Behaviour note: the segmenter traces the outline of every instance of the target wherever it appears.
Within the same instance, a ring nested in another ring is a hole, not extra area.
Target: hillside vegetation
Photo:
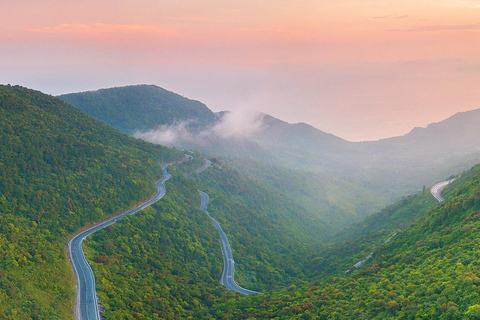
[[[169,92],[154,86],[129,86],[117,88],[104,89],[93,92],[77,93],[60,96],[78,108],[119,129],[131,134],[136,131],[149,132],[136,135],[152,142],[201,151],[212,156],[252,159],[272,165],[317,172],[340,178],[354,187],[348,190],[354,192],[356,188],[363,188],[376,195],[378,204],[384,206],[452,174],[465,170],[477,163],[480,155],[480,109],[456,114],[446,120],[421,128],[416,128],[404,136],[368,142],[350,142],[303,123],[291,124],[268,115],[259,113],[245,117],[232,112],[213,113],[204,104],[195,104],[190,100],[177,95],[173,101]],[[178,120],[186,120],[192,125],[178,125]],[[365,211],[364,204],[360,203],[359,211]],[[327,198],[332,196],[334,192],[327,192]],[[128,131],[124,124],[129,123]]]
[[[227,235],[235,258],[236,278],[244,287],[257,291],[269,290],[282,285],[302,276],[306,253],[308,248],[317,246],[323,242],[325,238],[317,236],[326,229],[322,222],[304,211],[300,206],[291,202],[278,192],[271,188],[267,188],[249,178],[219,159],[212,159],[212,166],[200,174],[193,176],[192,180],[197,184],[197,188],[207,193],[210,198],[208,210],[212,217],[218,221]]]
[[[199,189],[210,194],[209,212],[218,220],[228,237],[235,260],[235,280],[244,287],[264,292],[283,287],[304,277],[305,258],[308,247],[320,243],[320,239],[314,240],[312,221],[307,220],[298,213],[295,206],[289,204],[276,193],[264,188],[236,171],[223,162],[213,159],[211,167],[199,174],[193,174],[188,181],[183,174],[187,168],[192,169],[192,164],[202,165],[204,161],[198,162],[195,157],[190,161],[168,167],[173,177],[167,182],[167,192],[164,198],[150,208],[97,233],[86,242],[87,257],[92,263],[97,280],[100,302],[106,311],[103,315],[108,319],[144,317],[149,318],[208,318],[213,306],[230,299],[242,299],[238,293],[228,291],[217,282],[223,267],[221,248],[217,232],[208,218],[200,209]]]
[[[170,166],[168,170],[174,174],[166,184],[167,192],[162,200],[134,215],[124,219],[107,228],[96,233],[85,242],[86,256],[92,265],[96,279],[99,301],[105,311],[101,315],[106,319],[169,319],[202,318],[211,306],[220,302],[222,298],[230,295],[220,284],[217,279],[222,270],[223,263],[218,234],[211,223],[199,209],[199,196],[194,184],[189,183]]]
[[[127,134],[132,134],[137,131],[150,129],[160,125],[171,124],[182,121],[192,121],[194,125],[203,125],[215,121],[215,115],[203,104],[197,101],[191,100],[156,86],[146,85],[138,85],[119,88],[107,89],[82,93],[81,95],[75,94],[68,94],[59,96],[59,98],[75,106],[81,110]]]
[[[121,210],[133,206],[155,192],[154,181],[161,176],[160,162],[181,158],[182,154],[174,150],[145,143],[122,134],[56,98],[23,87],[0,86],[0,318],[23,319],[72,319],[72,312],[75,280],[67,258],[65,245],[68,236],[82,227],[95,221],[99,221]]]
[[[143,142],[121,134],[57,99],[39,92],[19,87],[0,87],[0,99],[2,151],[0,155],[0,211],[0,317],[26,319],[67,319],[73,317],[74,277],[66,255],[65,244],[70,235],[85,226],[136,205],[154,193],[154,183],[162,174],[160,163],[183,158],[183,153]],[[213,160],[213,166],[203,173],[193,175],[187,180],[184,174],[193,171],[203,160],[195,157],[190,161],[170,167],[173,177],[168,183],[166,197],[153,206],[86,239],[86,256],[92,263],[97,280],[99,300],[105,310],[105,317],[113,319],[158,315],[165,318],[205,317],[212,306],[226,299],[237,299],[238,295],[227,291],[216,281],[223,266],[218,234],[200,207],[199,188],[211,195],[209,210],[219,221],[230,239],[237,264],[236,278],[243,286],[265,291],[284,286],[303,276],[307,247],[323,242],[321,237],[315,238],[316,232],[322,229],[321,223],[304,213],[301,207],[291,203],[277,191],[252,180],[221,161]]]
[[[353,226],[339,237],[349,240],[311,254],[310,259],[295,261],[274,249],[292,250],[297,242],[283,238],[278,241],[261,235],[270,232],[274,225],[251,225],[252,221],[237,217],[237,206],[245,213],[250,209],[241,206],[248,191],[230,190],[231,198],[212,202],[208,209],[221,223],[229,237],[234,253],[239,284],[261,290],[262,295],[244,296],[229,292],[219,285],[216,278],[221,273],[221,256],[217,233],[193,200],[199,187],[206,189],[218,199],[227,188],[216,185],[229,184],[228,176],[239,178],[220,162],[214,162],[213,166],[190,181],[183,178],[183,164],[171,169],[175,176],[167,188],[169,197],[153,206],[152,210],[129,218],[98,234],[88,241],[89,259],[93,260],[99,285],[99,294],[107,310],[105,314],[108,319],[122,318],[133,319],[137,317],[247,319],[347,319],[351,318],[368,319],[402,318],[477,319],[479,310],[480,243],[475,239],[480,227],[480,166],[464,174],[460,186],[450,186],[446,192],[452,196],[439,205],[427,190],[406,198],[374,215],[363,224]],[[373,250],[373,258],[351,274],[344,271]],[[258,270],[265,270],[273,274],[267,276]],[[262,221],[262,213],[257,211],[258,221]],[[400,231],[387,242],[393,231]],[[241,232],[235,231],[242,226],[246,228]],[[221,211],[230,202],[229,209]],[[271,278],[279,284],[269,283]],[[242,234],[249,234],[248,241]],[[286,259],[280,262],[274,257]]]
[[[238,158],[227,158],[225,162],[250,175],[251,179],[258,180],[267,189],[273,189],[316,220],[313,225],[322,225],[321,229],[317,230],[315,238],[326,239],[333,233],[378,210],[388,202],[388,195],[364,187],[359,180],[351,181],[350,177],[344,178],[325,172],[311,174],[307,171],[293,171],[281,165],[288,164],[280,159],[291,159],[295,155],[303,159],[296,162],[305,168],[311,159],[312,153],[320,149],[323,153],[321,157],[314,156],[317,161],[329,161],[332,147],[337,152],[344,152],[349,143],[332,135],[323,133],[313,127],[305,125],[292,125],[269,116],[263,118],[263,130],[256,137],[224,137],[216,133],[215,126],[222,122],[228,113],[215,114],[202,104],[182,97],[155,86],[139,85],[64,95],[59,97],[106,123],[124,132],[130,133],[152,129],[159,125],[167,125],[170,138],[160,139],[160,143],[179,142],[178,147],[204,150],[214,155],[233,156]],[[174,124],[181,120],[190,122],[186,128]],[[278,159],[280,166],[272,166]],[[311,141],[318,141],[316,145],[311,145]],[[249,156],[261,161],[252,161]],[[339,153],[334,157],[342,157]]]
[[[99,299],[106,319],[271,319],[392,319],[480,319],[480,165],[466,172],[444,191],[446,200],[438,205],[427,188],[388,207],[334,236],[332,232],[371,212],[371,207],[379,205],[373,195],[379,190],[363,190],[380,177],[381,169],[371,180],[347,182],[329,174],[311,175],[245,160],[211,159],[213,165],[200,174],[189,174],[202,164],[202,154],[195,153],[192,160],[169,166],[172,177],[166,184],[167,193],[161,201],[98,232],[85,240],[85,251],[95,273]],[[23,87],[0,86],[0,284],[0,319],[73,319],[74,277],[66,255],[66,241],[75,231],[140,203],[155,192],[154,182],[163,175],[160,164],[185,158],[183,152],[142,142],[120,133],[56,98]],[[218,233],[200,207],[199,189],[210,195],[209,212],[222,226],[229,239],[235,260],[235,278],[241,286],[262,292],[251,297],[228,291],[217,282],[223,266]],[[371,253],[371,258],[358,268],[351,267]],[[339,142],[331,136],[326,144]],[[354,190],[353,194],[341,194],[346,190]],[[314,129],[308,128],[309,135],[315,135]],[[140,86],[140,90],[159,90]],[[302,125],[290,130],[305,130]],[[383,186],[397,182],[389,179]],[[449,171],[440,166],[439,173]]]
[[[375,193],[358,185],[331,174],[310,172],[303,170],[288,169],[280,166],[273,166],[253,160],[228,158],[224,160],[252,179],[258,182],[267,188],[275,190],[290,202],[300,206],[305,215],[309,215],[315,219],[316,223],[321,224],[322,228],[316,231],[316,237],[326,240],[331,239],[332,235],[342,230],[353,223],[363,220],[367,216],[380,210],[382,204],[386,202],[386,199],[381,198]]]
[[[430,210],[414,224],[401,232],[389,241],[376,247],[373,258],[360,269],[352,274],[308,282],[263,295],[250,296],[240,300],[233,300],[218,306],[217,313],[225,318],[292,319],[348,319],[354,317],[358,319],[480,319],[480,242],[477,235],[480,231],[480,167],[476,166],[470,178],[451,192],[450,197]],[[395,209],[389,215],[395,216]],[[398,206],[398,210],[403,210],[403,206]]]

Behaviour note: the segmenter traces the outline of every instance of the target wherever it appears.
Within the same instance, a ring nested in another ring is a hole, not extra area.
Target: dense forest
[[[246,247],[242,235],[229,225],[238,228],[234,208],[249,200],[242,198],[249,192],[230,190],[234,199],[224,200],[218,190],[229,189],[221,184],[229,184],[229,177],[237,177],[234,170],[214,159],[213,166],[189,181],[183,176],[184,167],[192,164],[183,163],[171,169],[175,177],[168,186],[170,195],[176,198],[174,208],[162,201],[148,212],[134,216],[96,235],[88,242],[89,254],[101,283],[99,293],[105,304],[107,318],[180,318],[257,319],[348,319],[354,317],[364,319],[404,318],[477,319],[479,315],[478,292],[480,269],[480,245],[475,237],[480,221],[480,167],[472,168],[445,192],[451,197],[439,205],[426,189],[404,199],[372,216],[362,224],[352,226],[348,231],[338,235],[337,242],[314,253],[310,251],[309,258],[295,261],[261,245],[267,240],[258,236],[258,226],[247,226],[243,232],[253,234]],[[212,201],[209,211],[222,223],[230,239],[238,268],[236,277],[241,285],[261,290],[262,294],[247,297],[226,291],[216,280],[221,271],[221,256],[217,234],[192,198],[199,198],[196,189],[200,186],[222,201]],[[344,272],[373,251],[373,257],[359,268]],[[275,255],[284,259],[282,268],[276,265]],[[224,209],[229,202],[238,204]],[[280,285],[270,284],[272,278]],[[266,262],[273,268],[265,269]],[[256,212],[261,220],[261,212]]]
[[[211,306],[220,302],[222,298],[232,295],[221,286],[217,279],[221,272],[223,265],[218,234],[203,212],[199,210],[199,196],[194,184],[189,184],[175,169],[169,168],[174,175],[166,184],[167,192],[163,199],[152,206],[97,233],[85,243],[86,255],[91,262],[95,274],[100,304],[105,311],[102,315],[107,319],[171,319],[202,318]]]
[[[188,99],[179,95],[159,87],[151,85],[138,85],[121,88],[115,88],[86,92],[81,95],[75,94],[68,94],[59,96],[59,98],[77,107],[81,110],[125,133],[132,134],[137,131],[151,129],[159,125],[169,125],[175,122],[186,121],[195,122],[190,125],[204,125],[212,123],[215,119],[215,115],[203,104],[197,101]]]
[[[249,178],[219,159],[212,159],[212,166],[200,174],[192,176],[192,180],[197,183],[198,189],[207,193],[210,198],[208,210],[212,217],[218,221],[227,235],[235,258],[236,278],[241,285],[249,289],[260,291],[270,290],[274,287],[282,286],[303,275],[304,259],[309,248],[318,246],[323,242],[323,238],[316,236],[323,227],[321,221],[315,219],[296,204],[291,202],[280,193],[271,188],[267,188]]]
[[[403,230],[390,240],[375,247],[372,259],[361,268],[353,273],[306,282],[262,295],[248,296],[241,300],[232,300],[218,306],[218,315],[231,319],[252,318],[265,319],[269,318],[288,319],[376,319],[396,318],[401,319],[480,319],[480,242],[477,235],[480,230],[480,167],[476,166],[467,175],[471,176],[453,190],[449,189],[450,198],[429,210],[412,225]],[[399,205],[396,210],[385,211],[379,214],[393,216],[404,208]],[[422,212],[426,209],[421,206],[416,209]],[[412,203],[412,198],[403,201]],[[348,256],[351,252],[345,251],[344,255]],[[350,239],[356,242],[361,239]]]
[[[168,169],[173,177],[166,183],[167,193],[161,201],[90,236],[84,244],[87,259],[91,262],[96,279],[99,300],[105,319],[348,319],[352,318],[367,319],[480,319],[480,242],[477,236],[480,231],[480,165],[465,172],[444,191],[445,201],[438,204],[426,188],[387,207],[335,235],[331,231],[353,222],[370,212],[357,210],[360,206],[353,197],[340,207],[333,198],[317,204],[330,207],[328,213],[315,216],[315,202],[293,200],[310,198],[324,187],[338,184],[325,176],[312,177],[305,173],[276,168],[245,160],[229,163],[229,159],[210,158],[213,165],[200,174],[193,172],[203,164],[203,154],[190,152],[190,161],[177,162],[185,158],[183,152],[139,141],[117,131],[54,97],[20,87],[0,86],[0,304],[0,319],[73,319],[75,281],[66,253],[66,240],[84,227],[135,206],[155,192],[154,182],[162,176],[161,163],[172,162]],[[227,291],[218,281],[223,265],[218,233],[200,207],[199,189],[210,195],[209,212],[222,226],[229,239],[235,260],[235,278],[241,286],[263,292],[249,297]],[[375,199],[369,198],[370,205],[376,205]],[[353,267],[357,262],[365,259],[365,263]]]
[[[153,194],[155,190],[154,181],[163,175],[159,163],[181,158],[183,154],[175,150],[149,144],[131,138],[92,118],[54,97],[20,87],[0,86],[0,213],[0,318],[27,319],[71,319],[72,313],[75,280],[66,255],[65,244],[68,236],[82,227],[134,205]]]
[[[233,166],[240,171],[269,189],[274,189],[290,202],[299,205],[305,213],[310,215],[322,226],[317,233],[317,237],[322,238],[326,241],[336,233],[355,222],[361,221],[366,217],[380,210],[381,204],[387,201],[370,190],[331,174],[310,172],[302,170],[289,169],[279,166],[273,166],[250,159],[225,158],[224,161]]]
[[[211,167],[199,174],[192,174],[188,180],[184,173],[197,168],[203,164],[203,159],[197,156],[190,161],[168,167],[173,176],[167,183],[167,195],[151,208],[99,232],[86,242],[87,257],[92,263],[98,284],[98,290],[105,317],[110,319],[144,317],[149,318],[198,318],[209,317],[211,307],[229,299],[239,299],[240,295],[226,290],[218,281],[223,265],[218,233],[208,218],[200,209],[199,188],[210,194],[209,212],[220,222],[231,244],[235,260],[235,278],[242,286],[261,291],[266,291],[285,286],[303,277],[308,240],[313,235],[301,234],[299,227],[306,228],[310,223],[303,221],[293,223],[296,217],[288,217],[295,210],[286,201],[249,180],[224,163],[213,158]],[[153,296],[152,288],[158,288]]]

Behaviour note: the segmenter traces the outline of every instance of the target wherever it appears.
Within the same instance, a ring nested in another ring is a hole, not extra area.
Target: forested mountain
[[[480,306],[478,294],[480,255],[480,246],[475,239],[479,227],[480,197],[480,167],[476,167],[466,173],[445,191],[450,197],[439,205],[427,190],[406,198],[374,215],[363,224],[353,226],[341,236],[345,241],[314,253],[306,260],[302,251],[292,260],[295,255],[284,256],[285,260],[278,261],[274,257],[282,257],[272,244],[276,241],[262,239],[261,228],[269,229],[275,226],[252,225],[243,218],[238,219],[236,206],[243,212],[249,212],[242,204],[249,193],[247,189],[242,192],[229,184],[230,169],[224,168],[225,164],[217,163],[207,171],[193,177],[193,181],[185,180],[181,173],[189,163],[171,168],[176,181],[172,181],[170,192],[175,195],[175,205],[168,200],[160,202],[145,214],[131,217],[99,233],[87,242],[89,258],[93,260],[99,285],[99,294],[107,310],[104,314],[107,319],[136,317],[155,318],[191,317],[200,318],[245,319],[249,318],[266,319],[274,318],[285,319],[348,318],[373,319],[402,318],[477,319]],[[221,270],[221,257],[213,228],[198,209],[191,206],[198,187],[204,188],[221,201],[213,201],[210,210],[223,225],[230,238],[236,261],[238,280],[242,285],[252,286],[274,280],[280,283],[262,287],[262,294],[247,297],[227,292],[214,281],[210,283]],[[348,274],[344,271],[373,251],[373,257],[360,268]],[[192,240],[192,245],[185,247],[181,243],[184,236]],[[223,192],[229,193],[233,199],[219,198]],[[261,221],[263,214],[259,208],[256,213]],[[222,202],[232,202],[228,209]],[[286,240],[279,238],[276,247]]]
[[[187,181],[181,172],[170,166],[168,171],[174,175],[166,184],[167,192],[162,200],[134,215],[122,220],[107,228],[96,233],[84,243],[86,256],[92,265],[97,283],[97,292],[103,311],[102,316],[106,319],[183,319],[191,317],[201,319],[211,306],[230,296],[217,280],[222,270],[223,264],[218,235],[211,222],[199,208],[199,195],[195,185]]]
[[[86,242],[87,258],[92,261],[98,285],[99,300],[106,312],[102,315],[109,319],[144,317],[172,319],[192,317],[198,319],[211,317],[211,310],[214,306],[230,299],[242,299],[240,294],[228,291],[217,282],[223,267],[221,249],[217,232],[208,218],[200,209],[199,189],[210,195],[209,212],[221,225],[228,237],[235,260],[235,279],[244,287],[265,292],[286,286],[304,277],[308,248],[320,243],[322,239],[315,239],[314,228],[318,229],[320,224],[303,215],[294,205],[246,178],[224,163],[213,160],[212,166],[202,173],[193,175],[187,180],[182,172],[192,168],[189,162],[168,167],[173,176],[167,184],[167,193],[163,199],[142,213],[129,217],[104,230],[98,232]]]
[[[139,130],[147,130],[163,124],[171,124],[177,121],[192,121],[194,125],[204,125],[215,121],[215,115],[203,104],[197,101],[191,100],[157,86],[145,85],[138,85],[119,88],[106,89],[95,91],[85,92],[81,94],[68,94],[59,96],[59,98],[75,106],[81,110],[125,133],[132,134]]]
[[[161,95],[151,93],[147,90],[163,90],[155,87],[137,86],[101,90],[94,92],[78,93],[61,96],[75,106],[97,117],[101,120],[127,133],[136,132],[136,136],[151,142],[188,148],[216,156],[254,159],[269,164],[317,172],[330,173],[375,192],[381,198],[388,199],[384,204],[416,191],[426,185],[430,185],[443,178],[466,169],[477,163],[480,158],[480,110],[459,113],[444,121],[430,125],[426,128],[417,128],[405,136],[371,142],[349,142],[303,123],[290,124],[265,114],[238,116],[229,112],[222,112],[214,114],[203,105],[190,106],[190,100],[178,96],[179,102],[172,103]],[[143,104],[145,100],[154,100],[157,104],[153,112],[137,106]],[[173,108],[179,113],[186,114],[184,118],[176,117],[174,122],[171,115]],[[133,124],[127,130],[120,122],[128,122]],[[132,90],[141,90],[144,95],[132,94]],[[92,110],[103,110],[101,115]],[[196,115],[190,110],[197,108]],[[92,101],[91,96],[97,97]],[[193,128],[190,123],[196,124]]]
[[[314,175],[305,171],[293,171],[245,159],[211,159],[213,165],[202,173],[186,176],[201,164],[203,155],[192,152],[193,160],[169,166],[173,177],[167,183],[165,197],[153,206],[118,222],[88,238],[85,243],[86,255],[94,270],[100,303],[106,319],[165,318],[221,318],[225,319],[270,318],[413,318],[476,319],[480,317],[480,243],[476,236],[480,229],[480,167],[475,167],[461,176],[445,190],[446,200],[438,205],[426,190],[405,198],[334,236],[332,232],[379,206],[373,189],[362,188],[360,175],[351,182],[324,172]],[[147,143],[122,134],[56,98],[23,87],[0,86],[0,281],[0,319],[72,319],[75,280],[66,255],[65,245],[68,237],[81,228],[138,204],[154,192],[154,183],[162,174],[160,163],[184,159],[183,152]],[[391,153],[392,144],[407,150],[420,141],[432,141],[443,133],[454,134],[461,122],[466,124],[459,137],[477,132],[475,113],[469,113],[412,133],[402,138],[355,145],[372,150],[379,146],[398,163],[409,163],[408,155]],[[236,280],[243,286],[263,293],[246,297],[228,291],[217,282],[223,265],[218,233],[200,207],[199,189],[210,194],[209,212],[222,226],[229,239],[235,259]],[[267,139],[285,135],[279,145],[299,144],[291,137],[307,131],[315,137],[316,128],[291,126],[264,115],[262,121],[280,129]],[[350,149],[351,143],[327,135],[322,138],[325,149]],[[461,146],[447,140],[445,144],[459,155],[476,142],[472,136]],[[444,149],[439,145],[422,153],[425,158]],[[250,138],[251,142],[268,154],[273,151],[263,147],[263,142]],[[351,267],[371,253],[371,258],[357,269]],[[461,157],[465,162],[456,162],[455,166],[464,165],[475,158]],[[437,161],[453,161],[449,155]],[[200,130],[203,124],[197,123],[192,130]],[[315,201],[316,194],[329,193]],[[327,246],[323,245],[328,237],[333,241]],[[315,215],[315,205],[323,207]],[[341,194],[352,189],[353,194]]]
[[[315,236],[326,240],[331,239],[332,235],[354,222],[361,221],[367,216],[380,210],[387,200],[371,190],[364,188],[332,174],[321,172],[311,172],[295,169],[288,169],[281,166],[273,166],[257,161],[248,159],[228,158],[227,162],[269,189],[274,189],[291,202],[299,205],[304,212],[312,216],[326,228]]]
[[[75,279],[67,259],[65,245],[67,237],[82,227],[95,221],[99,221],[150,196],[155,190],[154,181],[161,176],[160,162],[181,158],[182,154],[174,150],[142,142],[120,133],[56,98],[20,87],[0,86],[0,302],[0,318],[13,319],[67,319],[72,317]]]
[[[282,166],[273,167],[270,163],[278,161],[273,159],[288,159],[280,150],[297,153],[300,157],[304,152],[306,160],[309,156],[308,144],[312,141],[319,141],[319,147],[326,151],[346,147],[349,143],[332,135],[323,133],[312,127],[302,124],[292,125],[269,116],[265,115],[257,119],[254,113],[252,119],[249,115],[244,119],[231,119],[228,113],[214,114],[203,105],[173,94],[158,87],[141,85],[121,88],[106,89],[93,92],[65,95],[59,97],[77,105],[80,109],[121,130],[132,133],[130,129],[126,130],[123,123],[141,124],[153,128],[156,122],[169,132],[166,139],[156,142],[170,144],[180,136],[186,139],[177,145],[195,150],[200,149],[224,156],[235,156],[225,161],[241,170],[250,173],[251,178],[260,180],[267,189],[274,188],[298,206],[298,210],[305,211],[305,216],[316,219],[312,226],[322,225],[315,238],[325,240],[335,232],[377,210],[387,203],[389,197],[362,187],[358,181],[353,182],[325,172],[312,174],[305,172],[293,172]],[[258,136],[244,136],[242,132],[233,130],[236,126],[245,127],[245,122],[256,122],[262,131]],[[175,125],[169,114],[183,114],[184,118],[175,118],[175,121],[188,118],[188,125]],[[254,157],[262,161],[249,161],[247,157]],[[170,104],[172,94],[176,97],[175,103]],[[195,114],[190,111],[195,107],[199,108]],[[169,120],[172,126],[164,126]],[[272,147],[267,149],[266,144]]]
[[[316,280],[262,295],[253,296],[219,305],[215,314],[237,318],[251,318],[306,319],[327,318],[346,319],[350,318],[365,319],[415,319],[419,318],[438,319],[478,319],[480,315],[480,242],[478,236],[480,229],[480,167],[476,166],[456,185],[449,186],[447,200],[429,209],[419,201],[425,196],[423,192],[414,197],[407,199],[379,213],[380,224],[387,230],[392,231],[400,213],[405,211],[405,205],[409,206],[418,220],[410,226],[403,224],[404,228],[388,241],[387,234],[381,234],[382,227],[372,231],[379,236],[377,239],[365,237],[367,231],[360,231],[354,226],[352,238],[345,244],[343,253],[340,246],[335,247],[333,253],[339,261],[352,258],[351,246],[355,244],[358,250],[366,249],[363,253],[373,251],[373,257],[358,270],[350,274],[340,274],[334,271],[335,277],[322,276],[324,280]],[[373,215],[371,221],[365,224],[370,228],[376,223]],[[386,217],[391,217],[393,221],[388,222]],[[351,259],[352,264],[357,260]]]
[[[154,183],[162,174],[160,163],[183,159],[185,155],[177,150],[153,145],[122,134],[56,98],[23,87],[1,86],[0,91],[1,150],[0,157],[0,318],[16,319],[73,318],[74,278],[67,258],[65,245],[68,237],[83,227],[136,205],[154,192]],[[222,161],[212,159],[213,166],[201,174],[192,174],[188,180],[183,174],[193,171],[202,160],[196,155],[193,160],[168,167],[174,177],[167,183],[167,194],[159,203],[135,215],[128,217],[87,239],[85,251],[93,266],[97,281],[99,300],[105,310],[104,316],[111,319],[158,315],[165,318],[204,317],[214,303],[238,297],[219,286],[217,278],[221,272],[222,258],[217,232],[207,217],[199,208],[200,201],[198,188],[210,194],[209,212],[221,223],[230,240],[236,262],[236,279],[244,286],[263,291],[269,291],[289,284],[305,276],[307,252],[324,241],[329,227],[295,203],[283,197],[282,193],[243,174]]]

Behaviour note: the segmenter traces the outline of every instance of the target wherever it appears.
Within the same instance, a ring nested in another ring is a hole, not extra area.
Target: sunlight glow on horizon
[[[350,140],[372,140],[406,133],[415,127],[442,120],[459,111],[480,108],[480,0],[394,0],[387,2],[376,0],[300,1],[209,1],[202,3],[191,1],[116,1],[114,6],[110,1],[86,1],[75,3],[48,0],[41,3],[31,1],[11,2],[0,1],[0,69],[0,82],[24,85],[54,94],[136,83],[151,83],[204,103],[213,110],[256,109],[290,122],[306,122],[320,129]]]

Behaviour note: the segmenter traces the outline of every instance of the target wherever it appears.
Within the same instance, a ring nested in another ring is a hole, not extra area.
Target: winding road
[[[195,170],[196,173],[200,173],[206,169],[210,166],[211,166],[211,161],[205,158],[204,159],[204,165],[201,167]]]
[[[222,274],[220,278],[220,283],[224,286],[229,290],[237,292],[246,295],[254,294],[258,294],[259,292],[254,291],[243,288],[238,285],[234,280],[234,261],[232,251],[226,235],[218,222],[208,213],[207,208],[209,200],[209,196],[205,192],[199,191],[201,199],[200,209],[206,213],[219,233],[222,252],[224,264]],[[205,158],[204,159],[205,162],[203,166],[194,171],[197,173],[200,173],[209,167],[212,162]]]
[[[207,209],[209,197],[205,192],[200,191],[201,202],[200,207],[207,215],[211,220],[218,231],[220,235],[220,239],[223,257],[224,264],[222,274],[219,282],[229,290],[238,292],[245,295],[255,294],[260,293],[252,290],[245,289],[236,284],[234,280],[234,261],[232,252],[226,235],[221,227],[217,221],[208,213]]]
[[[434,185],[430,188],[430,191],[433,197],[434,197],[440,202],[444,201],[444,199],[441,194],[441,193],[446,186],[455,180],[456,179],[452,179],[444,181],[438,183]],[[352,267],[345,272],[345,273],[349,273],[358,268],[366,261],[373,256],[374,252],[371,252],[365,259],[358,262]],[[387,243],[400,231],[396,231],[395,233],[391,235],[388,239],[383,242]]]
[[[156,183],[157,191],[154,197],[144,203],[133,209],[111,218],[97,225],[95,225],[79,233],[70,240],[67,245],[69,259],[75,274],[76,280],[75,318],[79,320],[92,319],[101,320],[97,299],[95,285],[95,280],[92,269],[86,260],[84,254],[82,247],[82,243],[85,238],[93,233],[106,227],[116,222],[126,216],[131,215],[151,205],[159,200],[165,195],[166,191],[164,184],[171,176],[167,171],[167,165],[162,165],[164,177]]]
[[[200,173],[206,169],[211,165],[211,161],[205,158],[204,159],[204,165],[203,165],[195,170],[195,171],[189,174],[186,174],[186,178],[189,179],[191,174],[196,173]],[[193,158],[192,156],[186,154],[185,157],[189,160]]]
[[[455,180],[456,179],[452,179],[444,181],[443,181],[436,184],[431,187],[430,190],[431,194],[440,202],[444,201],[444,199],[441,194],[441,193],[446,186]]]
[[[167,171],[167,165],[161,165],[164,175],[163,179],[156,182],[157,191],[154,197],[135,208],[121,214],[115,216],[103,222],[88,228],[71,238],[67,245],[68,254],[76,279],[75,318],[78,320],[100,320],[101,318],[97,300],[94,275],[92,270],[85,257],[82,246],[83,240],[88,236],[122,219],[126,216],[131,215],[149,206],[158,201],[165,195],[166,191],[164,184],[171,176]],[[220,282],[223,285],[229,290],[235,291],[245,295],[254,294],[258,292],[245,289],[237,285],[234,281],[234,262],[232,252],[226,236],[222,229],[216,220],[209,215],[207,208],[209,198],[207,194],[200,191],[201,199],[201,208],[210,218],[220,234],[220,239],[224,261],[224,266]],[[209,167],[211,163],[207,158],[203,166],[195,170],[196,173],[200,173]],[[186,155],[187,160],[191,159],[191,156]]]

